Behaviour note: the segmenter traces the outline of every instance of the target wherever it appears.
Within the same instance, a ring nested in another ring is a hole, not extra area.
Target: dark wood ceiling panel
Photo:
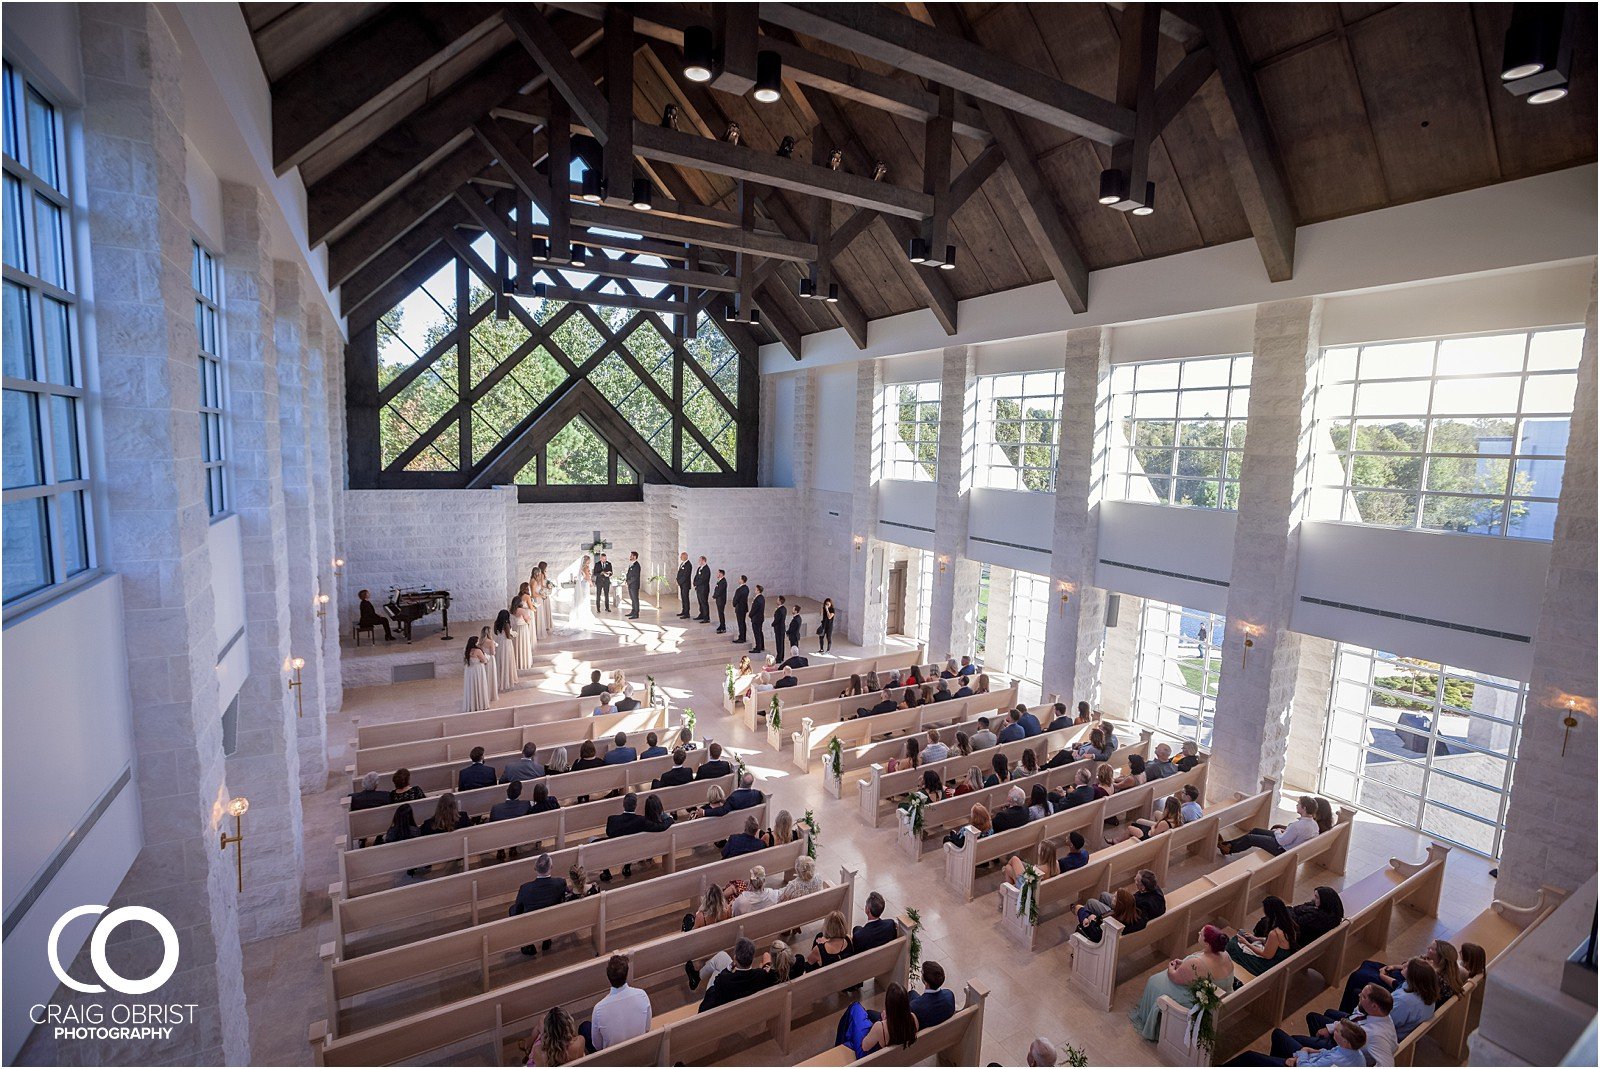
[[[1510,18],[1510,4],[1472,4],[1475,32],[1502,180],[1511,180],[1595,160],[1596,152],[1597,109],[1596,54],[1596,8],[1586,4],[1580,12],[1569,96],[1558,103],[1532,106],[1507,92],[1497,79],[1504,37]]]
[[[244,4],[246,19],[251,28],[256,49],[269,82],[275,81],[385,7],[384,3],[299,3],[295,4]]]
[[[1140,252],[1123,213],[1100,205],[1096,200],[1099,178],[1105,163],[1098,154],[1095,145],[1085,139],[1080,139],[1060,151],[1049,155],[1040,166],[1067,218],[1068,226],[1088,267],[1092,270],[1140,259]]]
[[[1194,214],[1188,202],[1183,184],[1177,179],[1174,165],[1162,140],[1158,139],[1153,146],[1150,158],[1150,176],[1157,186],[1156,212],[1141,218],[1128,213],[1126,217],[1143,256],[1147,258],[1188,251],[1202,247],[1204,243]]]
[[[1164,131],[1161,140],[1200,232],[1205,245],[1221,244],[1250,237],[1250,228],[1229,173],[1207,111],[1201,102],[1195,101],[1180,111]]]
[[[1338,24],[1338,9],[1336,5],[1324,3],[1254,3],[1246,5],[1234,5],[1235,16],[1248,60],[1253,64],[1260,64],[1275,56],[1304,45],[1320,36],[1334,32]]]
[[[1491,183],[1498,179],[1497,157],[1480,69],[1459,59],[1474,52],[1471,12],[1466,4],[1433,4],[1424,6],[1401,5],[1366,20],[1349,32],[1348,41],[1392,201],[1406,201]]]
[[[1342,43],[1334,37],[1257,71],[1257,81],[1272,131],[1283,160],[1300,224],[1378,208],[1387,202],[1383,176],[1366,118],[1362,96]]]

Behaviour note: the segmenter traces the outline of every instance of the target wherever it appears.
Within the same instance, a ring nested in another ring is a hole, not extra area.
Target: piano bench
[[[363,632],[367,633],[370,637],[373,645],[376,645],[376,632],[374,624],[363,624],[356,622],[352,626],[354,644],[358,647],[360,646],[360,637]]]

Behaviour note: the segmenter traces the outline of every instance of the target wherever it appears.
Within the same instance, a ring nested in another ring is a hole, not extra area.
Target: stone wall
[[[352,592],[370,588],[375,603],[382,604],[391,586],[429,585],[452,592],[451,618],[464,622],[489,619],[509,602],[508,536],[504,490],[346,490],[342,494],[347,532],[345,538],[345,587]]]

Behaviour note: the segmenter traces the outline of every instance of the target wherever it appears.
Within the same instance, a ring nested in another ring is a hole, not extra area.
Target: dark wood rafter
[[[384,288],[439,242],[445,232],[466,220],[468,214],[460,205],[447,202],[418,222],[399,239],[344,282],[339,290],[342,311],[347,316]]]

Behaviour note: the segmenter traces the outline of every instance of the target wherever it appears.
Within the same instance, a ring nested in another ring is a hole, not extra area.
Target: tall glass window
[[[1222,615],[1146,599],[1141,611],[1133,705],[1134,722],[1176,737],[1197,741],[1201,747],[1210,747],[1215,715],[1217,689],[1225,662],[1222,646],[1226,625]]]
[[[1002,489],[1053,492],[1064,376],[1063,370],[985,376],[977,378],[973,439],[976,444],[975,481],[980,486]]]
[[[225,466],[228,448],[225,421],[223,346],[219,300],[221,270],[214,255],[195,241],[192,248],[192,287],[194,291],[200,385],[199,415],[203,465],[209,514],[214,518],[230,509]]]
[[[77,278],[63,115],[17,68],[4,65],[3,352],[3,601],[12,606],[94,567],[89,478],[85,445],[86,416],[78,316]]]
[[[1116,365],[1111,372],[1111,448],[1108,452],[1107,492],[1127,500],[1200,508],[1236,510],[1247,423],[1251,359],[1248,355],[1198,358]]]
[[[1319,485],[1340,491],[1339,519],[1372,525],[1547,540],[1552,537],[1574,399],[1582,330],[1565,329],[1327,349],[1322,355],[1316,410],[1323,436],[1315,476]]]
[[[879,466],[879,478],[918,481],[935,481],[938,476],[938,454],[941,384],[936,381],[889,385],[880,393],[878,419],[879,439],[882,444]]]
[[[1348,644],[1337,645],[1320,791],[1393,821],[1493,857],[1499,856],[1526,687],[1515,681]]]
[[[919,553],[918,573],[916,636],[926,649],[930,641],[931,625],[931,613],[934,582],[935,554],[924,551]],[[927,650],[930,660],[937,655],[935,651]]]
[[[986,563],[980,564],[978,593],[975,614],[975,642],[974,659],[982,665],[986,653],[991,582],[991,566]]]
[[[1013,573],[1010,628],[1006,651],[1005,671],[1018,682],[1019,701],[1031,705],[1041,701],[1046,631],[1051,600],[1049,578],[1031,573],[1019,571]]]

